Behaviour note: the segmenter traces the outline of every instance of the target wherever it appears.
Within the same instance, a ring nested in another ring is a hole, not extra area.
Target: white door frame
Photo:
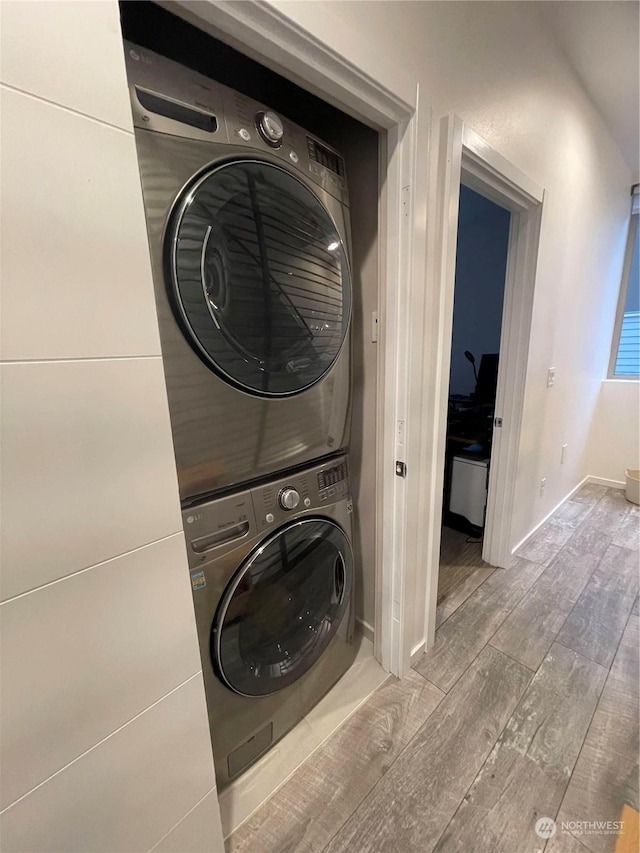
[[[511,215],[495,416],[502,419],[502,428],[494,428],[488,492],[483,558],[492,565],[508,569],[512,558],[512,515],[517,473],[536,269],[544,190],[463,123],[456,115],[442,118],[439,130],[433,222],[431,272],[436,286],[433,290],[431,329],[435,343],[425,349],[423,375],[436,377],[427,387],[425,406],[425,426],[432,437],[428,451],[421,463],[420,505],[422,517],[428,520],[418,551],[427,567],[426,588],[425,638],[427,647],[434,643],[440,539],[455,277],[459,192],[461,182],[509,210]]]
[[[409,366],[413,334],[422,334],[415,310],[423,303],[426,235],[423,223],[416,223],[413,200],[417,186],[426,192],[416,166],[416,152],[429,150],[430,109],[419,102],[417,86],[404,69],[389,65],[371,46],[338,26],[327,9],[315,11],[312,4],[305,4],[307,16],[313,16],[313,33],[294,20],[295,8],[289,13],[286,3],[251,0],[182,0],[166,2],[160,4],[234,46],[377,129],[386,131],[386,159],[380,209],[381,274],[379,308],[377,454],[377,516],[375,581],[376,593],[374,653],[385,669],[400,676],[409,668],[411,627],[415,609],[413,583],[406,570],[407,530],[418,527],[411,501],[407,501],[408,481],[395,476],[395,460],[406,461],[419,444],[419,430],[410,428],[412,418],[419,424],[419,404],[410,397]],[[403,423],[403,436],[398,440],[398,421]]]

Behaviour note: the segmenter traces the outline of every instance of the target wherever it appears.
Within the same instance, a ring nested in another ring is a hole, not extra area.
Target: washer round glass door
[[[170,278],[176,307],[191,343],[207,364],[228,381],[246,391],[261,396],[285,396],[299,392],[318,382],[338,357],[347,333],[351,309],[351,281],[344,244],[328,211],[307,186],[283,168],[262,161],[237,160],[213,167],[184,192],[167,233],[170,256]]]
[[[228,687],[245,696],[261,696],[276,692],[300,678],[322,654],[338,629],[349,603],[353,580],[353,556],[348,540],[340,526],[324,518],[307,518],[293,523],[279,531],[252,554],[237,572],[222,599],[212,626],[211,653],[215,668]]]

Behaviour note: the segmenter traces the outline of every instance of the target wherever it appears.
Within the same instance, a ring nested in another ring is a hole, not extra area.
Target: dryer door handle
[[[192,540],[190,544],[193,550],[197,553],[203,553],[221,545],[242,537],[249,533],[250,525],[247,520],[238,524],[228,527],[223,530]]]

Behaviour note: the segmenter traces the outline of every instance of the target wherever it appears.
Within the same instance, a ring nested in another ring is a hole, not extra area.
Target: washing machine
[[[348,447],[350,415],[350,325],[352,293],[349,259],[349,208],[344,162],[339,153],[310,133],[260,104],[172,61],[130,43],[124,45],[148,233],[180,493],[184,505],[220,491],[340,452]]]
[[[218,785],[220,789],[237,777],[303,718],[354,662],[358,646],[354,639],[354,560],[352,550],[352,505],[347,456],[341,456],[302,471],[186,509],[183,514],[194,603]]]

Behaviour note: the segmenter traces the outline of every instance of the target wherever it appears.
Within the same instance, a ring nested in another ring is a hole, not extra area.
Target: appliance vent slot
[[[273,740],[273,723],[270,722],[240,746],[230,753],[227,760],[228,764],[229,777],[232,779],[244,770],[248,765],[269,748]]]

